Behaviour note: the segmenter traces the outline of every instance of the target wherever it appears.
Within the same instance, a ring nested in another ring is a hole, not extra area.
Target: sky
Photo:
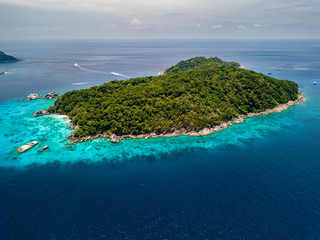
[[[165,39],[184,38],[199,39],[203,38],[222,39],[279,39],[320,38],[320,0],[162,0],[158,1],[148,0],[0,0],[0,39],[125,39],[146,38]]]

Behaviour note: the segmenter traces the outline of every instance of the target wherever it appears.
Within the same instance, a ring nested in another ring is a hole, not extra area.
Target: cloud
[[[130,22],[130,26],[133,28],[143,30],[148,28],[149,27],[142,22],[142,21],[137,18],[133,18]]]
[[[106,23],[104,27],[105,29],[118,30],[118,27],[111,23]]]
[[[142,22],[137,18],[135,18],[131,20],[130,25],[133,26],[141,26],[142,24]]]
[[[11,30],[16,31],[58,31],[62,29],[61,26],[57,25],[55,26],[45,26],[37,27],[33,26],[21,27],[15,27],[11,28]]]
[[[215,29],[219,29],[223,27],[222,25],[216,24],[214,26],[213,24],[211,28]]]
[[[108,33],[107,37],[122,38],[140,37],[163,38],[192,38],[192,31],[197,31],[199,38],[221,37],[230,38],[242,36],[255,38],[270,37],[280,38],[292,36],[298,37],[302,34],[300,29],[304,27],[304,37],[320,37],[318,29],[320,28],[320,7],[319,0],[243,0],[239,1],[229,0],[164,0],[160,1],[140,0],[0,0],[0,25],[7,30],[5,38],[22,36],[28,35],[24,31],[33,31],[33,37],[44,37],[48,34],[57,38],[72,37],[87,38],[88,36],[102,38]],[[59,30],[59,25],[64,28]],[[51,28],[52,34],[48,33]]]
[[[246,30],[249,28],[247,26],[243,25],[238,25],[237,29],[238,28],[240,30]]]
[[[299,12],[310,13],[315,12],[319,13],[319,9],[320,5],[318,1],[312,0],[307,0],[301,1],[297,0],[285,1],[273,1],[271,0],[270,3],[266,9],[266,11],[270,11],[271,12],[275,11],[280,12],[291,12],[289,13]]]
[[[178,14],[182,15],[202,11],[208,10],[208,4],[207,0],[198,0],[196,4],[193,0],[164,0],[160,1],[140,0],[77,0],[0,0],[0,4],[5,4],[30,8],[62,11],[83,12],[100,12],[111,13],[118,16],[128,16],[143,13],[150,16],[163,15],[173,11],[173,9],[178,9]]]

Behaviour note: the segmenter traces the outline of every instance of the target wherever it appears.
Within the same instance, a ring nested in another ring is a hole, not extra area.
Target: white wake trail
[[[104,74],[110,74],[108,72],[98,71],[86,68],[85,68],[81,66],[77,63],[76,63],[73,65],[81,70],[89,72],[97,73]]]
[[[80,82],[76,83],[72,83],[72,85],[81,85],[93,83],[94,82]]]
[[[89,72],[104,74],[112,74],[112,75],[124,77],[129,78],[129,76],[121,74],[122,73],[112,72],[106,72],[94,70],[86,68],[85,68],[81,66],[77,63],[73,63],[75,64],[73,65],[81,70]]]
[[[118,73],[114,72],[112,72],[110,73],[117,76],[128,77],[129,77],[129,76]]]

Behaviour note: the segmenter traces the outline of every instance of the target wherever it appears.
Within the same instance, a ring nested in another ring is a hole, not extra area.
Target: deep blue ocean
[[[201,240],[210,239],[232,240],[251,239],[311,240],[320,239],[320,40],[104,40],[6,41],[0,40],[0,50],[19,58],[24,61],[8,64],[0,64],[0,71],[7,70],[10,74],[0,75],[0,240],[42,240],[46,239],[69,240],[95,239],[130,240],[156,239],[163,240],[197,239]],[[69,90],[86,88],[116,79],[120,80],[133,77],[153,75],[178,62],[195,56],[218,57],[227,61],[235,61],[249,69],[281,79],[288,79],[297,82],[308,101],[282,112],[246,119],[244,123],[234,125],[225,130],[203,137],[181,137],[132,140],[121,141],[118,145],[100,139],[69,147],[66,142],[60,142],[72,131],[67,129],[69,123],[60,117],[54,116],[32,117],[33,112],[49,107],[55,101],[44,99],[26,101],[25,97],[31,93],[43,94],[54,90],[62,94]],[[37,146],[22,154],[15,153],[18,147],[31,141],[39,141]],[[38,154],[37,149],[46,145],[50,146],[48,150]]]

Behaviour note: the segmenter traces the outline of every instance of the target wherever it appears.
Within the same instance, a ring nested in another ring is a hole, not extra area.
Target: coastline
[[[155,132],[144,134],[134,135],[128,134],[130,135],[125,135],[117,136],[114,134],[110,135],[106,133],[101,134],[97,134],[85,137],[75,137],[73,133],[69,134],[63,141],[70,140],[74,140],[69,144],[71,145],[82,142],[90,141],[99,138],[103,138],[107,139],[113,143],[117,143],[121,140],[134,139],[139,139],[144,138],[146,141],[148,138],[165,137],[175,137],[183,135],[186,136],[203,136],[208,135],[215,132],[218,132],[231,126],[234,124],[238,124],[243,122],[247,118],[263,115],[267,115],[273,113],[278,113],[283,111],[296,104],[304,103],[307,99],[303,96],[301,91],[299,89],[298,99],[294,101],[290,101],[286,103],[277,105],[274,109],[266,109],[265,111],[257,113],[249,113],[245,115],[240,115],[236,118],[232,120],[223,123],[219,125],[208,128],[205,128],[199,131],[186,131],[186,129],[173,130],[169,132],[166,132],[158,134],[154,133]],[[70,124],[69,129],[76,129],[77,127],[76,125]],[[68,115],[64,115],[64,119],[69,119]]]

